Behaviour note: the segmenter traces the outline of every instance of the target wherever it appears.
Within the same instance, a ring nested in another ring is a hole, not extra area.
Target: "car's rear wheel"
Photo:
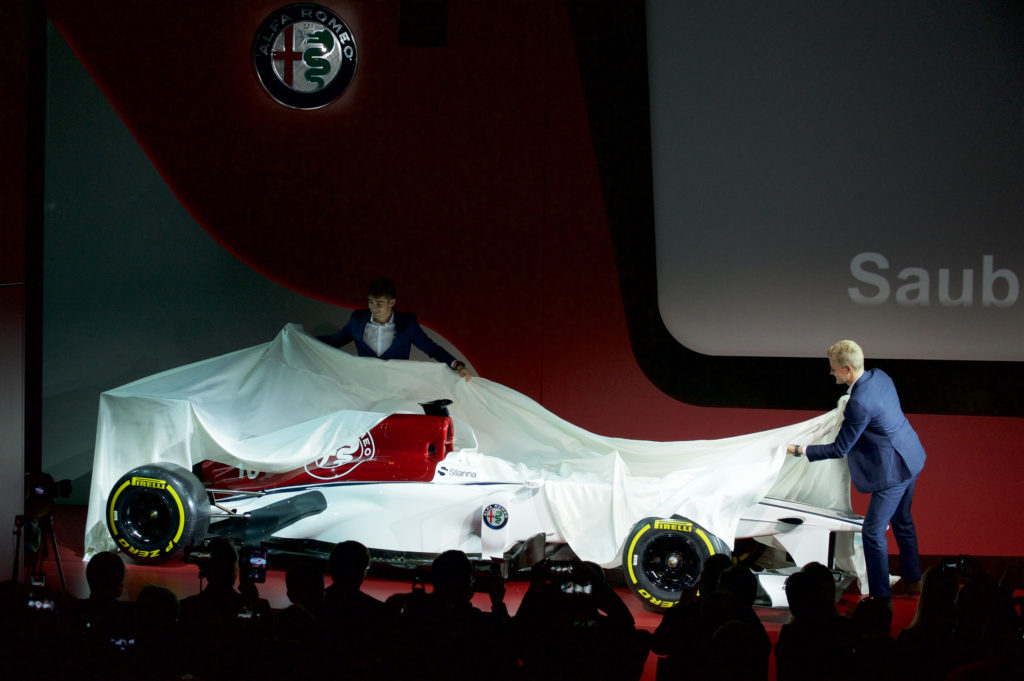
[[[729,549],[722,540],[696,523],[684,518],[647,518],[636,524],[627,539],[623,553],[623,567],[627,583],[636,595],[652,610],[666,610],[679,602],[684,589],[696,585],[706,560],[716,553],[729,553]]]
[[[189,546],[204,538],[209,527],[210,507],[207,492],[198,478],[190,471],[176,464],[156,463],[138,467],[128,472],[115,483],[108,498],[106,512],[108,530],[120,549],[140,562],[157,563],[172,559]]]

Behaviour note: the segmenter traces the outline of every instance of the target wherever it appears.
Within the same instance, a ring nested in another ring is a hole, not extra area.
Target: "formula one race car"
[[[563,549],[608,567],[622,567],[626,583],[650,607],[664,609],[677,603],[684,588],[695,584],[709,555],[730,552],[736,539],[755,537],[787,552],[794,566],[816,561],[832,566],[837,537],[860,531],[861,518],[849,512],[764,494],[806,483],[783,467],[801,463],[776,451],[790,441],[810,441],[838,425],[833,415],[763,434],[703,443],[653,443],[602,438],[563,423],[526,398],[485,380],[445,382],[444,366],[412,362],[386,362],[350,357],[288,327],[274,342],[259,347],[253,357],[238,353],[148,378],[103,395],[86,546],[94,551],[116,546],[142,563],[163,562],[210,537],[229,536],[244,546],[326,555],[335,543],[354,538],[369,547],[376,561],[409,565],[427,562],[446,549],[459,549],[479,561],[496,561],[507,570],[524,568]],[[266,406],[271,393],[277,405],[314,401],[303,382],[315,360],[327,360],[312,376],[332,376],[343,394],[362,391],[348,382],[363,369],[392,391],[355,411],[328,404],[277,417]],[[409,386],[424,383],[436,394],[442,384],[450,397],[424,404],[425,413],[396,413],[395,375],[379,376],[386,369],[407,378],[400,391],[408,407]],[[766,601],[783,606],[783,573],[761,573]],[[344,381],[337,380],[337,364],[345,364]],[[751,477],[734,475],[739,464]],[[282,377],[301,379],[289,388]]]

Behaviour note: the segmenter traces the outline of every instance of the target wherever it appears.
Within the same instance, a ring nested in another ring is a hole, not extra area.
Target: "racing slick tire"
[[[719,553],[730,554],[728,545],[696,523],[685,518],[646,518],[635,525],[627,537],[623,553],[623,569],[627,584],[649,610],[664,611],[678,604],[684,589],[696,585],[699,580],[704,563],[710,556]]]
[[[207,492],[199,479],[189,470],[172,463],[154,463],[132,469],[117,481],[109,494],[106,507],[106,519],[108,530],[120,549],[141,563],[161,563],[176,557],[184,548],[204,539],[209,527],[210,505]]]

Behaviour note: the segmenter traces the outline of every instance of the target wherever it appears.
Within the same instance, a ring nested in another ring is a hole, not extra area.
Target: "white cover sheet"
[[[101,394],[85,541],[86,557],[114,547],[104,524],[105,501],[116,479],[135,466],[166,460],[188,467],[204,459],[270,472],[294,470],[343,445],[354,445],[360,435],[391,413],[423,413],[418,403],[440,398],[451,398],[457,445],[449,463],[466,462],[496,481],[531,482],[541,485],[560,533],[581,558],[617,566],[626,535],[637,521],[648,516],[686,515],[731,544],[742,512],[767,495],[850,511],[849,476],[845,460],[809,462],[784,455],[787,443],[830,442],[841,421],[841,410],[834,410],[811,420],[765,432],[709,441],[659,442],[603,437],[569,424],[520,393],[481,377],[466,382],[440,363],[359,358],[323,344],[295,325],[286,326],[273,341],[148,377]]]

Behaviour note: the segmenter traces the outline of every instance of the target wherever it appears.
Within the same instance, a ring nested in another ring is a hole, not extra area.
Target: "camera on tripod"
[[[25,497],[27,501],[34,497],[52,501],[61,498],[70,498],[73,490],[70,479],[55,480],[48,473],[27,473],[25,480]]]
[[[53,526],[52,509],[57,498],[69,498],[72,493],[72,482],[66,479],[57,481],[47,473],[36,472],[26,474],[24,481],[24,515],[15,516],[14,530],[16,537],[16,543],[12,579],[19,582],[28,574],[42,574],[44,561],[51,550],[60,578],[61,585],[66,592],[66,585]]]

